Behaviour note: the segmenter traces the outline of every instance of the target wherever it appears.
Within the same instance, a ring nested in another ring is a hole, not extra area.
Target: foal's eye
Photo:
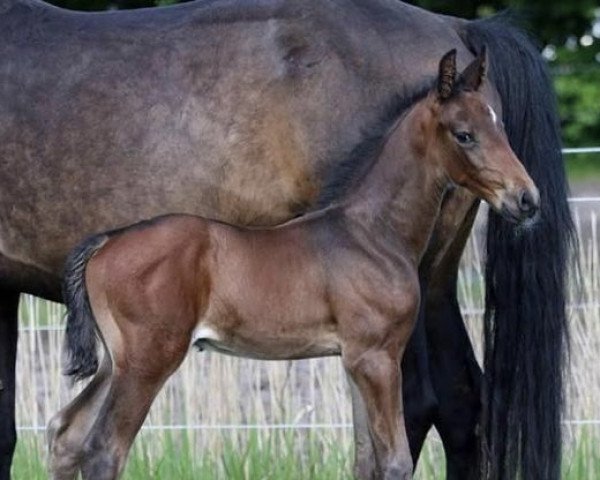
[[[473,143],[474,142],[474,138],[472,134],[468,132],[462,131],[458,131],[460,132],[454,132],[453,134],[458,143],[462,145],[468,145]]]

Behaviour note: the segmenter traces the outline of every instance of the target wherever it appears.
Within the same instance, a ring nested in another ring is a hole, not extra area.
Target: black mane
[[[387,140],[389,134],[399,118],[404,112],[426,96],[433,87],[433,81],[427,81],[402,94],[395,94],[386,104],[374,125],[364,128],[361,140],[339,161],[331,162],[332,167],[324,173],[323,186],[315,207],[318,210],[328,206],[344,197],[371,169]]]

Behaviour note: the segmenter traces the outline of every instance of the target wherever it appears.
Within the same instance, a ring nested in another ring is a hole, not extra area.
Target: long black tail
[[[503,479],[517,478],[553,480],[560,478],[561,452],[561,415],[563,404],[563,366],[568,348],[567,321],[565,310],[565,286],[570,249],[575,241],[573,224],[567,200],[568,190],[561,151],[560,132],[552,85],[544,62],[529,37],[500,17],[469,22],[461,33],[466,44],[475,53],[485,44],[490,54],[490,78],[501,96],[507,133],[512,147],[539,188],[541,195],[541,222],[536,228],[524,231],[514,227],[492,212],[489,216],[487,242],[485,335],[485,388],[483,398],[483,434],[484,478]]]
[[[94,374],[98,368],[98,359],[96,345],[96,325],[90,304],[85,282],[85,271],[88,260],[103,246],[109,236],[105,233],[90,237],[77,246],[69,255],[66,262],[63,281],[63,299],[67,307],[66,346],[68,357],[65,374],[71,376],[76,380],[81,380]]]

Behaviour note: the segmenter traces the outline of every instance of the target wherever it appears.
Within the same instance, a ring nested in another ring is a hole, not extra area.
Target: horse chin
[[[508,205],[503,205],[501,209],[497,210],[497,211],[505,220],[518,226],[522,228],[527,229],[534,227],[540,220],[541,216],[538,209],[533,216],[529,215],[524,215],[517,209],[513,209],[507,206]]]

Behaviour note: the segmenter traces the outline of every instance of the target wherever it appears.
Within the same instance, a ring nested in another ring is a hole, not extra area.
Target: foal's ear
[[[449,99],[453,92],[457,74],[456,69],[456,49],[452,49],[443,56],[439,65],[439,69],[437,87],[438,94],[440,99],[443,100]]]
[[[484,46],[477,57],[468,65],[461,75],[459,82],[462,90],[473,91],[477,91],[480,87],[487,73],[487,51],[485,46]]]

